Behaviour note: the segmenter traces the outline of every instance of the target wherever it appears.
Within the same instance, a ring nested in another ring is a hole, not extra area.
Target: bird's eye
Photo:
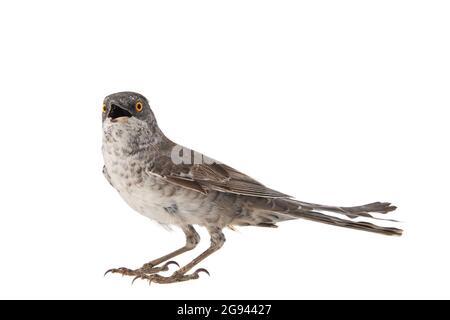
[[[102,112],[105,113],[107,112],[107,108],[106,104],[103,104],[102,107]]]
[[[138,101],[135,106],[135,108],[137,112],[141,112],[143,109],[143,104],[139,101]]]

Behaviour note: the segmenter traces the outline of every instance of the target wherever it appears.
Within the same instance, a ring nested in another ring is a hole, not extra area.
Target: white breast
[[[216,219],[217,212],[208,201],[206,196],[195,191],[179,187],[168,182],[156,175],[150,173],[146,170],[149,160],[144,158],[150,151],[141,151],[134,154],[129,152],[130,144],[135,140],[126,125],[111,124],[104,120],[103,153],[106,168],[110,182],[129,206],[139,213],[162,224],[168,225],[203,224],[205,217],[213,215],[212,219]]]
[[[158,181],[159,178],[146,174],[145,169],[145,160],[141,159],[138,154],[131,156],[124,151],[128,149],[129,134],[125,127],[116,124],[106,123],[104,126],[103,147],[102,149],[106,170],[109,176],[110,182],[129,206],[139,213],[148,217],[162,224],[177,224],[177,220],[176,216],[169,214],[164,208],[170,207],[173,203],[173,199],[167,196],[168,190],[164,186],[164,181]]]

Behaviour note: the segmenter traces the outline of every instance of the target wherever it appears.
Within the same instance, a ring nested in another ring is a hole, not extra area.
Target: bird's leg
[[[159,258],[153,260],[143,265],[140,269],[145,273],[156,273],[154,272],[146,272],[152,270],[156,266],[173,258],[185,252],[189,251],[193,249],[197,246],[200,241],[200,237],[198,233],[197,233],[192,225],[187,226],[182,228],[186,236],[186,242],[185,246]]]
[[[157,274],[147,275],[136,275],[135,280],[139,278],[148,280],[149,283],[154,282],[163,284],[168,283],[181,282],[200,278],[199,277],[199,273],[202,272],[209,274],[207,270],[202,268],[197,270],[190,274],[185,274],[189,271],[199,263],[222,247],[225,241],[225,237],[220,228],[208,228],[210,235],[211,239],[211,243],[209,248],[197,257],[183,267],[176,271],[170,276],[166,277]]]
[[[181,227],[186,236],[186,242],[185,246],[159,258],[153,260],[143,265],[141,268],[134,270],[126,268],[117,268],[108,270],[105,275],[110,272],[130,276],[137,276],[145,274],[150,274],[168,270],[168,266],[172,264],[179,265],[174,261],[167,261],[183,253],[191,250],[195,248],[200,241],[200,237],[191,224],[183,227]],[[166,263],[158,267],[159,263],[160,264],[166,261]]]

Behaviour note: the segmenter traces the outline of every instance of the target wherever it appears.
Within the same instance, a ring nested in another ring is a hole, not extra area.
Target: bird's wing
[[[224,164],[216,162],[196,164],[175,164],[170,157],[164,156],[159,156],[153,163],[148,172],[159,176],[167,181],[180,186],[206,194],[211,190],[223,192],[250,196],[270,198],[290,198],[290,196],[268,188],[252,178]]]

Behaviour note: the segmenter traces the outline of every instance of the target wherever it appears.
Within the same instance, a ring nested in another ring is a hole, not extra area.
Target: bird
[[[133,282],[138,279],[146,280],[150,283],[168,284],[198,279],[201,273],[210,274],[204,267],[196,269],[199,263],[222,247],[225,242],[224,229],[228,227],[233,229],[239,226],[251,226],[269,228],[274,228],[281,222],[297,219],[305,219],[335,226],[355,229],[387,235],[400,236],[403,230],[397,228],[382,226],[372,223],[374,219],[381,219],[371,213],[385,214],[397,209],[389,202],[376,202],[360,206],[346,207],[323,205],[300,201],[284,193],[271,189],[247,175],[229,166],[193,150],[173,142],[161,131],[147,98],[138,93],[126,91],[111,94],[104,98],[102,108],[102,152],[104,160],[103,173],[109,183],[115,188],[126,203],[137,212],[164,226],[181,228],[186,238],[185,246],[149,262],[136,269],[123,267],[110,269],[104,274],[113,273],[134,277]],[[206,250],[182,267],[172,259],[195,248],[200,243],[200,237],[194,226],[205,227],[210,237],[210,245]],[[179,268],[168,276],[162,275],[173,264]]]

